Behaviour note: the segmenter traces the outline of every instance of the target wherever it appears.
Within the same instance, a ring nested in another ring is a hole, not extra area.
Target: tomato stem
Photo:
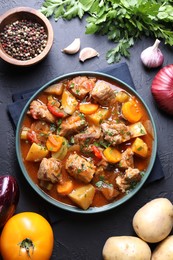
[[[34,245],[31,239],[27,238],[18,243],[19,246],[20,244],[20,251],[23,247],[25,249],[28,256],[30,257],[30,247],[32,250],[32,254],[34,250]]]

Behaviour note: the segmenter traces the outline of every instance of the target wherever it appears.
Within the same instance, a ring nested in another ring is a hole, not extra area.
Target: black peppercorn
[[[20,60],[28,60],[33,58],[40,54],[44,49],[46,47],[47,39],[47,35],[45,31],[43,26],[36,22],[24,19],[22,20],[18,20],[10,24],[5,26],[3,30],[0,34],[0,41],[5,52],[7,53],[14,58]]]

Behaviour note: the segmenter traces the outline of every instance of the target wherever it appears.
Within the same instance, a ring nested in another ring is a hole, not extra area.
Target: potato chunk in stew
[[[73,191],[68,195],[73,202],[74,200],[75,204],[76,204],[80,207],[85,210],[90,206],[93,200],[95,192],[95,188],[90,184],[88,184]]]
[[[42,146],[35,143],[34,143],[31,145],[26,157],[26,161],[31,161],[36,162],[40,161],[45,157],[48,155],[49,151],[45,148]]]

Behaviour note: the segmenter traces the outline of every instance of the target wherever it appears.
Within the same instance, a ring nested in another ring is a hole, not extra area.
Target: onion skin
[[[18,183],[14,177],[9,175],[3,175],[5,176],[0,176],[0,228],[2,228],[10,217],[13,215],[18,204],[19,198],[19,193],[20,195]]]
[[[160,108],[161,109],[170,115],[173,115],[173,64],[172,64],[164,67],[157,73],[152,82],[151,89],[152,94],[155,100]]]

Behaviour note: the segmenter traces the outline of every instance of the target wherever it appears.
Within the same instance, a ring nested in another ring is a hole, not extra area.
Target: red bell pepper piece
[[[32,142],[33,143],[37,143],[38,145],[39,142],[37,136],[37,135],[34,131],[30,130],[29,132],[28,130],[27,136],[28,140]]]
[[[61,118],[65,116],[65,114],[64,113],[60,111],[60,109],[55,106],[52,106],[49,102],[47,105],[48,109],[54,116],[59,117]]]
[[[98,146],[97,148],[94,144],[92,147],[92,149],[95,155],[98,159],[102,159],[102,154],[100,150],[98,148]]]

